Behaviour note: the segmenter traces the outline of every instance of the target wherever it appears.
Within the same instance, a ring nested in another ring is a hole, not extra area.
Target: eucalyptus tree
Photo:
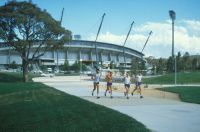
[[[3,42],[7,44],[11,47],[18,52],[22,59],[23,77],[24,82],[28,82],[28,65],[36,60],[42,56],[48,51],[53,49],[57,49],[63,45],[67,41],[71,40],[71,32],[61,27],[60,22],[53,19],[51,15],[45,10],[41,10],[41,9],[31,2],[21,2],[11,1],[0,7],[0,42]]]

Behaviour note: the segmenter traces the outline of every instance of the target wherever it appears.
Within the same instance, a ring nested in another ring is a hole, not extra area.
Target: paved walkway
[[[74,95],[84,99],[116,110],[126,114],[130,116],[139,121],[148,127],[149,129],[160,132],[196,132],[200,131],[200,105],[196,104],[186,103],[178,101],[166,99],[147,97],[140,99],[138,95],[131,96],[129,100],[125,98],[122,93],[113,92],[114,99],[109,98],[109,96],[105,97],[104,94],[104,90],[100,90],[101,99],[96,99],[96,97],[91,95],[92,88],[90,87],[92,83],[91,81],[87,81],[82,78],[78,77],[70,76],[72,77],[55,77],[51,78],[49,77],[45,77],[35,78],[34,81],[41,82],[72,95]]]

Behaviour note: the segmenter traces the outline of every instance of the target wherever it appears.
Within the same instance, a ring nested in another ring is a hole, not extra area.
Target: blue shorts
[[[112,86],[112,82],[107,82],[107,86]]]
[[[137,87],[138,86],[139,86],[143,83],[141,82],[137,82],[135,83]]]

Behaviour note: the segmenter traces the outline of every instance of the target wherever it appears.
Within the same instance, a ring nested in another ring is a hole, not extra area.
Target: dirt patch
[[[155,88],[151,86],[152,87],[144,88],[146,86],[142,85],[142,92],[144,96],[154,97],[158,98],[169,99],[179,101],[181,101],[178,94],[169,92],[162,91],[155,89],[160,87],[155,87]],[[124,84],[113,84],[112,89],[113,87],[113,91],[123,93],[125,92]],[[133,90],[135,86],[133,84],[130,88],[129,94],[130,93],[133,91]],[[104,89],[104,90],[106,89],[106,85],[103,85],[103,84],[99,86],[101,88],[99,89]],[[133,94],[139,94],[139,92],[137,91]],[[93,88],[93,85],[88,86],[91,88]]]
[[[181,101],[178,94],[169,92],[162,91],[154,89],[145,89],[144,91],[144,95],[147,96],[159,98],[169,99],[179,101]]]

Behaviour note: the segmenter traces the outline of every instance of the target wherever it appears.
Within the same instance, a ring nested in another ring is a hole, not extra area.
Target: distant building
[[[81,35],[74,35],[74,40],[81,40]]]
[[[97,55],[99,59],[99,61],[102,65],[105,64],[105,65],[112,61],[112,63],[116,65],[117,68],[123,67],[125,63],[124,64],[123,51],[123,46],[121,46],[114,44],[99,42],[89,41],[77,40],[73,40],[65,43],[63,48],[59,50],[58,49],[58,53],[55,51],[48,51],[42,56],[37,60],[37,62],[39,66],[44,65],[49,66],[53,68],[62,64],[64,64],[65,60],[66,60],[70,63],[68,64],[72,64],[76,61],[80,61],[80,60],[84,63],[91,65],[93,65],[96,61],[95,43],[97,46]],[[0,65],[2,66],[6,66],[10,64],[11,62],[15,61],[17,65],[21,65],[22,64],[22,60],[18,53],[14,50],[4,43],[0,43]],[[136,58],[143,59],[144,54],[136,50],[126,47],[125,48],[125,54],[127,66],[127,68],[131,68],[131,61]],[[78,35],[77,35],[73,37],[77,38],[75,39],[79,39],[82,37]]]

